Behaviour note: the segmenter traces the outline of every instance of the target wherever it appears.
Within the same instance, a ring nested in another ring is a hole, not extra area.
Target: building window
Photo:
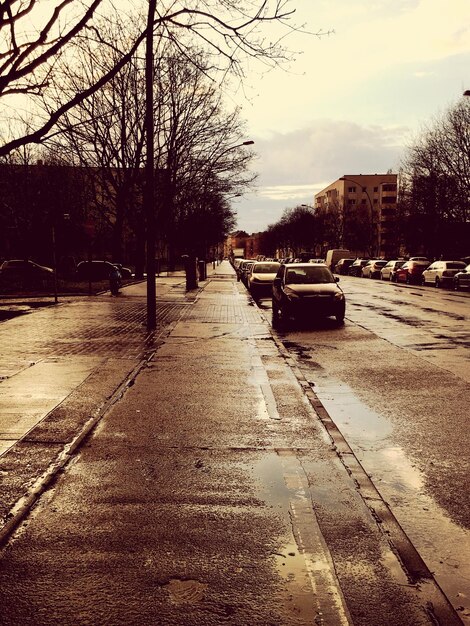
[[[375,192],[373,193],[378,193],[379,189],[378,187],[374,187],[373,191]]]
[[[378,199],[374,199],[373,202],[374,204],[378,204]]]
[[[365,193],[366,193],[366,189],[368,189],[366,187],[362,187],[362,192]]]
[[[382,190],[385,191],[396,191],[396,187],[397,188],[396,184],[383,184],[382,186]]]
[[[363,200],[362,198],[361,204],[365,205],[367,202],[368,201],[364,198]]]
[[[350,187],[348,187],[348,192],[351,193],[355,193],[356,191],[356,187],[354,186]]]
[[[356,200],[354,199],[348,199],[348,205],[354,205],[356,204]]]
[[[391,204],[396,203],[396,198],[397,197],[393,196],[382,197],[382,203],[385,204]]]

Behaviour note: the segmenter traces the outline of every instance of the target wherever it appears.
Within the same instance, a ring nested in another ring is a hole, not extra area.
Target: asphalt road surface
[[[470,501],[468,497],[470,446],[468,430],[470,366],[470,294],[426,287],[401,285],[359,278],[341,277],[339,281],[348,299],[345,326],[338,326],[333,318],[309,324],[293,322],[279,334],[283,342],[384,498],[465,623],[470,623]],[[260,304],[270,318],[270,302],[264,299]]]

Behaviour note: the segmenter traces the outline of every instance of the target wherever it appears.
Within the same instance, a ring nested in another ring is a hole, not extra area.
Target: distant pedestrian
[[[121,286],[121,280],[122,276],[119,270],[115,265],[110,272],[109,276],[110,286],[110,290],[112,295],[116,296],[119,294],[119,290]]]

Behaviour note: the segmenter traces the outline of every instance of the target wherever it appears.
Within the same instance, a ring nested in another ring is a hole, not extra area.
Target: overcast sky
[[[314,194],[344,174],[384,173],[391,167],[396,172],[405,145],[427,122],[457,101],[465,89],[470,89],[470,0],[291,0],[296,9],[295,21],[311,32],[334,31],[321,38],[296,33],[287,40],[289,47],[301,53],[289,69],[277,69],[266,75],[249,75],[245,87],[245,95],[236,98],[248,123],[247,139],[254,139],[257,156],[253,168],[259,175],[255,192],[233,202],[238,215],[238,227],[250,233],[260,231],[278,220],[284,209],[303,204],[313,204]]]

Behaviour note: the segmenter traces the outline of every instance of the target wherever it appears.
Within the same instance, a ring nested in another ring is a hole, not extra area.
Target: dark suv
[[[349,267],[353,264],[354,260],[355,259],[349,258],[341,258],[337,263],[334,269],[335,273],[337,273],[341,275],[347,275]]]
[[[274,327],[278,327],[287,322],[290,318],[326,316],[335,316],[338,323],[343,323],[345,315],[345,295],[337,283],[340,279],[334,277],[329,268],[324,265],[304,263],[292,263],[281,266],[273,282],[272,299],[272,321]]]
[[[368,263],[370,259],[356,259],[351,265],[348,270],[348,274],[351,276],[361,277],[362,275],[362,268]]]

